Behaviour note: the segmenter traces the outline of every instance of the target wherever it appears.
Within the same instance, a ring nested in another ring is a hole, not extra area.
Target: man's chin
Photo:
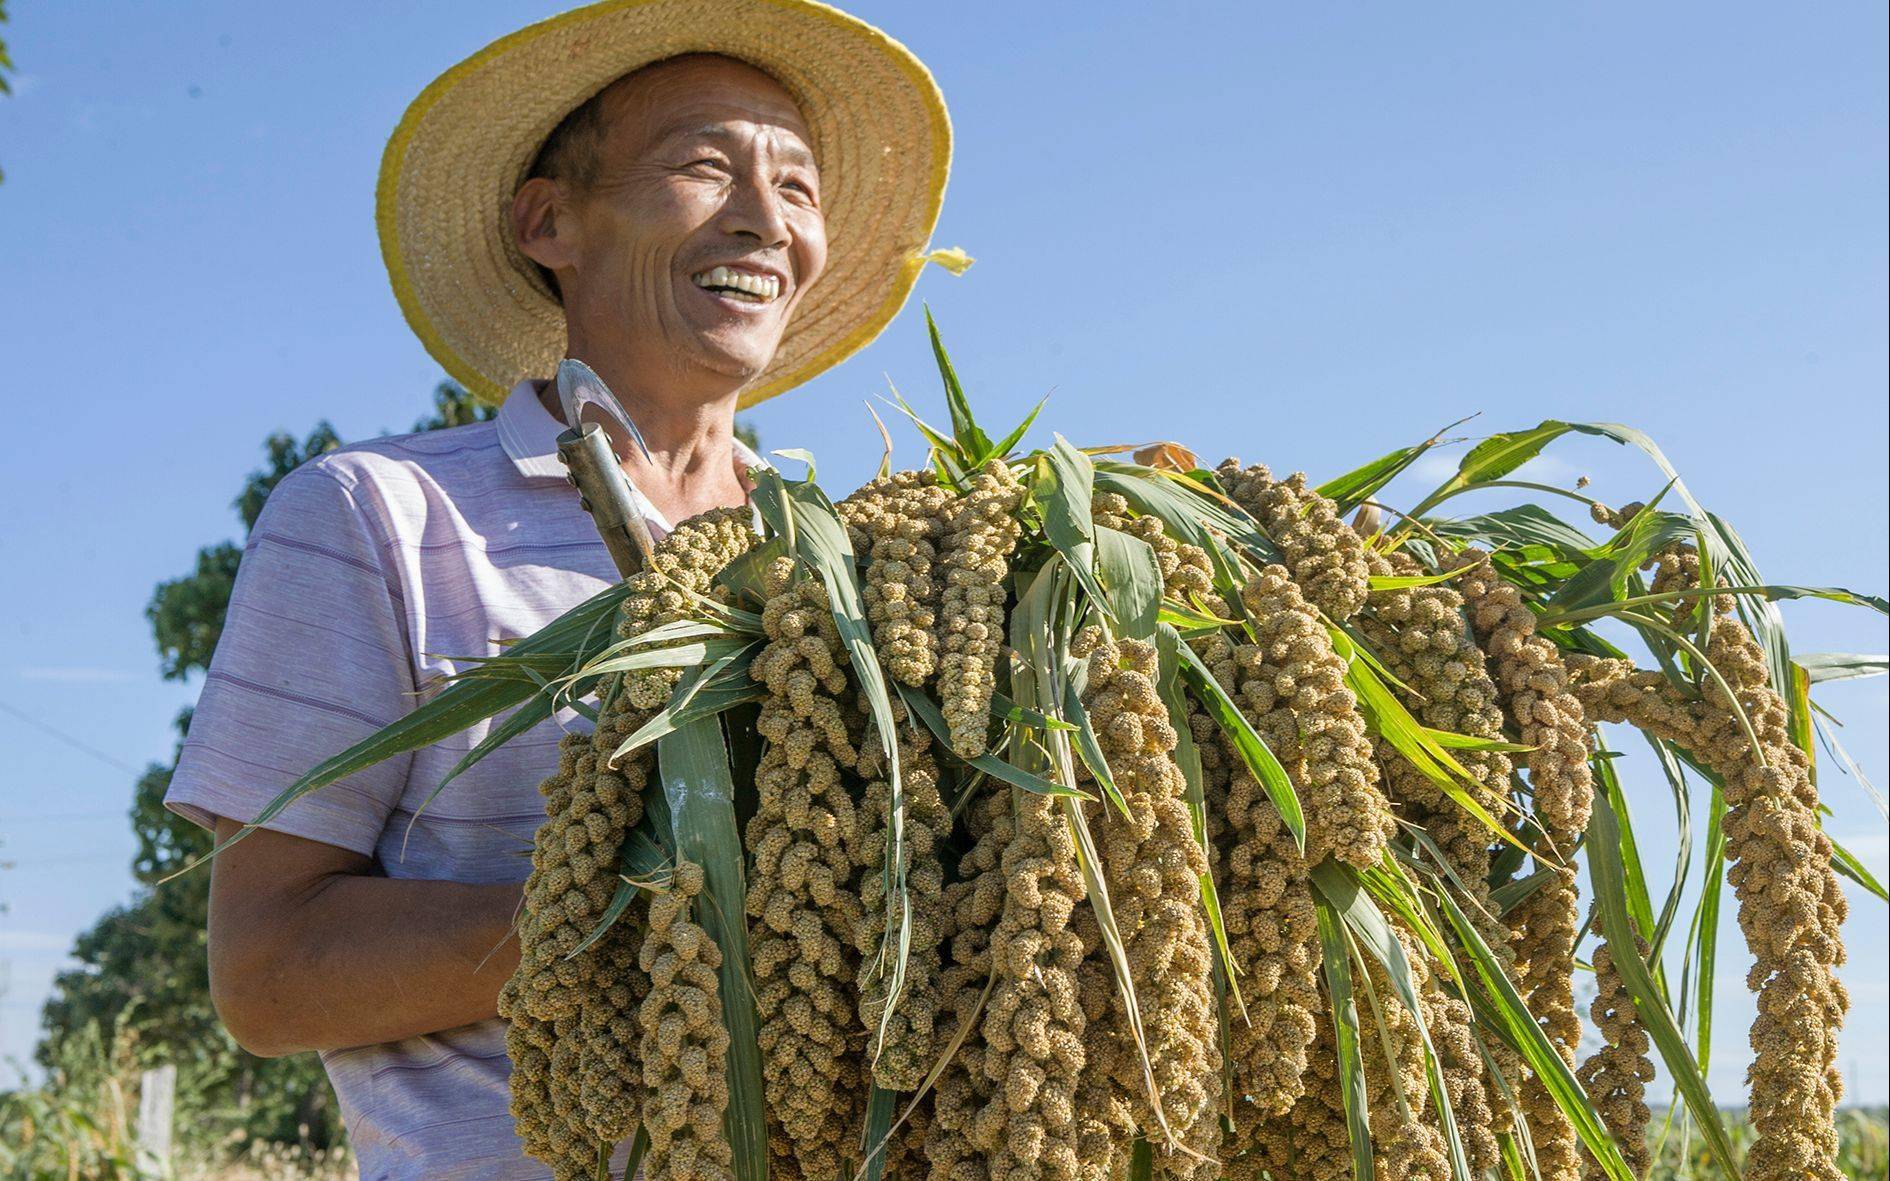
[[[731,379],[746,382],[758,377],[772,361],[778,340],[772,337],[763,341],[708,335],[697,339],[697,352],[700,366]]]

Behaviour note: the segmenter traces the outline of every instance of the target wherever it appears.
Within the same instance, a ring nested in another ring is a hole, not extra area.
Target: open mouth
[[[725,266],[717,266],[692,276],[692,280],[697,286],[717,295],[739,302],[759,304],[770,303],[780,296],[781,280],[775,275],[745,271]]]

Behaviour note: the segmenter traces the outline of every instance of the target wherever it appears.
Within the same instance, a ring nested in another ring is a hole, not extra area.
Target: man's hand
[[[228,1029],[243,1048],[263,1057],[387,1042],[462,1026],[495,1016],[498,992],[517,964],[518,948],[510,927],[522,893],[518,883],[486,885],[371,876],[371,859],[339,847],[267,830],[256,830],[215,858],[212,869],[208,948],[212,1002]],[[240,822],[219,817],[216,834],[219,843],[239,831]]]

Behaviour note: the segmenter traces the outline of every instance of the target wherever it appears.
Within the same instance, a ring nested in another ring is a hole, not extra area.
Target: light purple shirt
[[[357,443],[308,461],[278,483],[250,534],[220,637],[165,802],[171,809],[209,828],[219,815],[244,821],[311,767],[394,721],[438,689],[415,691],[464,666],[463,657],[496,654],[500,641],[525,637],[617,579],[607,551],[566,479],[554,444],[561,427],[522,381],[491,422]],[[377,873],[390,877],[484,883],[521,881],[527,876],[533,831],[544,817],[537,784],[555,768],[561,730],[589,729],[582,715],[567,709],[499,748],[455,780],[416,818],[416,811],[451,767],[492,729],[489,722],[329,785],[293,804],[265,827],[373,856]],[[523,1155],[510,1121],[502,1021],[495,1019],[426,1036],[321,1054],[340,1103],[363,1181],[545,1178],[548,1169]],[[731,462],[744,468],[762,462],[737,440]],[[671,526],[639,497],[655,537]]]

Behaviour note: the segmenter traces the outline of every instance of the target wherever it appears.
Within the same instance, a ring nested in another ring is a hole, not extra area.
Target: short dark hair
[[[606,109],[609,94],[619,85],[637,72],[632,72],[605,87],[564,117],[545,140],[527,172],[527,178],[544,178],[563,181],[583,190],[594,184],[599,166],[600,149],[607,128]]]
[[[639,71],[632,71],[603,88],[563,118],[543,143],[527,171],[527,179],[542,178],[565,182],[580,192],[588,190],[594,183],[600,166],[601,147],[608,125],[606,114],[609,95],[624,81]],[[534,261],[533,265],[554,297],[562,304],[562,295],[554,274],[550,269]]]

